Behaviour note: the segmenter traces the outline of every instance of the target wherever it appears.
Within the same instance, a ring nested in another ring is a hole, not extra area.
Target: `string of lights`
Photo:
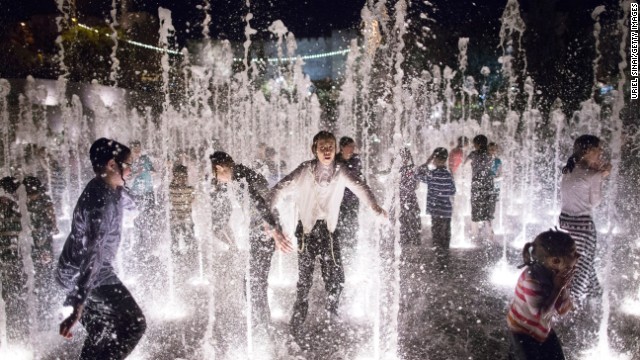
[[[301,55],[296,57],[272,58],[257,58],[251,59],[252,62],[263,63],[269,62],[267,63],[289,62],[296,61],[298,58],[304,60],[311,60],[329,57],[345,55],[352,51],[349,49],[343,49],[329,52],[305,55]],[[159,47],[131,40],[123,39],[121,40],[131,45],[159,52],[165,52],[172,55],[183,56],[183,53],[175,50]],[[99,30],[91,27],[84,24],[78,23],[79,27],[89,31],[93,31],[95,33],[100,34]],[[241,58],[234,58],[233,62],[240,62],[244,60]],[[104,33],[104,35],[111,38],[111,34]]]

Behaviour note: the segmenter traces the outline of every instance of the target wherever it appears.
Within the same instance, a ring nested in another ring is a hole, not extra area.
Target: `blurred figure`
[[[52,320],[51,309],[53,308],[55,298],[53,286],[53,274],[55,266],[53,260],[53,235],[58,233],[57,225],[53,203],[47,193],[47,189],[37,177],[29,176],[23,180],[27,196],[27,207],[30,217],[31,230],[33,241],[32,255],[35,273],[35,286],[38,303],[37,307],[40,320]]]
[[[197,262],[197,246],[194,233],[194,223],[192,217],[192,206],[195,196],[195,192],[193,187],[188,185],[188,167],[179,164],[173,167],[173,179],[169,186],[171,208],[170,213],[171,243],[171,250],[175,265],[175,282],[178,286],[182,286],[189,277],[194,275]]]
[[[471,161],[472,173],[471,194],[472,230],[472,238],[478,238],[478,225],[486,225],[488,233],[487,238],[492,242],[494,236],[492,226],[495,211],[494,178],[491,172],[493,161],[488,152],[488,140],[486,136],[482,135],[477,135],[473,140],[475,150],[470,153],[465,162]]]
[[[340,207],[335,235],[343,248],[345,261],[349,263],[354,253],[357,242],[357,234],[359,227],[359,221],[358,217],[359,209],[359,202],[358,198],[349,188],[345,188],[344,193]],[[362,166],[360,157],[356,152],[356,143],[352,138],[345,136],[340,139],[339,144],[340,151],[335,157],[337,165],[344,168],[353,176],[363,183],[366,183],[362,171]]]
[[[459,167],[463,162],[466,148],[469,146],[469,140],[466,136],[462,136],[457,138],[457,146],[450,151],[449,158],[449,169],[452,175],[455,176],[457,171]]]
[[[412,156],[408,148],[402,148],[399,155],[401,161],[399,191],[399,199],[400,211],[399,215],[400,227],[400,243],[403,245],[413,245],[417,246],[421,244],[421,228],[420,209],[418,203],[416,192],[417,186],[417,182],[414,171],[414,164]],[[394,219],[393,214],[390,219]],[[395,205],[395,201],[392,203]]]
[[[17,199],[17,191],[21,183],[15,177],[5,177],[0,180],[0,220],[0,280],[2,284],[2,297],[5,303],[7,331],[7,339],[12,343],[25,341],[28,333],[28,322],[25,285],[26,281],[26,275],[23,270],[23,255],[20,251],[19,237],[22,230],[21,216]]]

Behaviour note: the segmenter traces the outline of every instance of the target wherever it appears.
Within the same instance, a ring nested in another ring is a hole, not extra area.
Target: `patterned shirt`
[[[564,290],[558,298],[554,306],[545,311],[543,305],[546,299],[552,295],[553,285],[549,275],[544,273],[549,271],[539,265],[534,265],[525,268],[518,280],[515,291],[515,295],[511,303],[507,318],[507,323],[510,330],[515,333],[519,333],[528,335],[532,337],[540,343],[544,342],[550,333],[553,317],[557,314],[562,315],[568,312],[572,306],[568,291]]]
[[[428,169],[427,164],[424,164],[417,168],[415,176],[417,180],[427,184],[428,188],[427,197],[427,212],[434,217],[445,218],[452,218],[452,207],[451,198],[456,192],[455,184],[451,173],[445,168],[437,168],[433,170]]]

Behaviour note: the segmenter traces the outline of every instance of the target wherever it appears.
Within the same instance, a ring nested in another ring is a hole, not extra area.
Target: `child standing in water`
[[[509,360],[565,360],[560,341],[552,328],[553,317],[557,315],[564,315],[572,309],[572,304],[569,293],[570,284],[574,275],[576,263],[579,257],[575,243],[569,234],[556,230],[549,230],[538,235],[534,241],[526,244],[522,252],[524,264],[519,267],[526,267],[519,278],[507,317],[510,339]]]
[[[581,256],[578,262],[575,278],[571,291],[574,300],[582,300],[588,296],[599,297],[603,293],[598,281],[594,265],[596,246],[596,231],[592,217],[592,210],[602,201],[601,188],[604,178],[608,176],[612,165],[601,160],[602,150],[599,137],[591,135],[582,135],[575,140],[572,156],[568,160],[563,172],[560,189],[561,195],[561,213],[559,219],[560,227],[569,232],[575,241],[579,252]]]
[[[344,195],[345,188],[349,188],[358,198],[366,203],[375,213],[386,216],[386,212],[378,205],[370,188],[359,178],[336,162],[336,138],[331,132],[321,131],[314,136],[311,149],[315,159],[304,162],[277,184],[272,190],[270,205],[272,209],[286,193],[290,193],[297,207],[299,220],[296,234],[298,241],[298,265],[299,277],[297,285],[297,295],[290,323],[291,332],[296,341],[301,339],[302,327],[308,312],[308,296],[311,288],[316,257],[320,260],[321,269],[327,295],[326,309],[331,320],[336,319],[340,297],[345,279],[340,249],[341,244],[335,235],[341,203]]]
[[[432,216],[432,244],[436,250],[436,254],[439,260],[446,260],[450,246],[451,234],[451,219],[453,210],[452,199],[456,192],[456,187],[452,175],[446,168],[448,153],[445,148],[440,147],[435,149],[433,153],[429,158],[426,163],[417,168],[416,177],[419,180],[427,184],[428,188],[427,197],[427,212]],[[428,167],[431,162],[436,168],[431,171]]]
[[[74,325],[80,320],[87,333],[79,359],[85,360],[102,359],[124,359],[131,353],[146,330],[145,316],[131,294],[117,276],[113,265],[120,243],[124,209],[135,209],[134,203],[124,186],[131,173],[132,156],[129,148],[113,140],[102,138],[95,141],[90,148],[90,160],[96,176],[87,184],[74,209],[71,230],[60,255],[56,275],[57,281],[67,289],[68,294],[64,304],[73,307],[73,312],[60,325],[60,334],[66,338],[71,338]]]
[[[489,236],[489,240],[493,240],[493,233],[491,221],[493,220],[495,210],[494,181],[491,171],[493,160],[489,154],[488,149],[488,140],[486,136],[482,135],[478,135],[472,140],[475,150],[470,153],[465,162],[471,161],[472,172],[471,191],[472,236],[475,239],[478,235],[478,224],[486,224]]]

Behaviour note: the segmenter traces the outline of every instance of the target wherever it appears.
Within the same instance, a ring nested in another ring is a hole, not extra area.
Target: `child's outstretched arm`
[[[372,208],[374,212],[385,217],[389,217],[387,213],[383,208],[379,206],[371,189],[368,185],[361,180],[356,177],[352,174],[348,172],[343,172],[346,180],[346,185],[358,198],[362,200],[366,203]]]

